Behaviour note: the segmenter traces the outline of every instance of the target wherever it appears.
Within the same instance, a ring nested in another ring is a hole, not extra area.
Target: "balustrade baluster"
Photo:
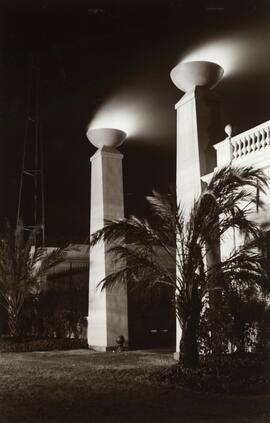
[[[255,147],[256,145],[256,151],[259,150],[260,146],[260,132],[257,130],[255,134],[256,138],[256,142]]]
[[[245,138],[241,139],[240,140],[240,146],[241,144],[240,153],[240,157],[244,156],[245,154]]]
[[[244,155],[248,155],[249,153],[250,137],[249,135],[245,137],[245,148]]]
[[[247,153],[248,154],[252,153],[251,152],[252,137],[252,136],[249,135],[248,138]]]
[[[260,148],[260,149],[264,148],[265,144],[265,132],[263,128],[262,130],[260,130],[261,137]]]
[[[233,159],[236,159],[237,158],[236,145],[235,141],[232,139],[231,138],[232,149],[232,153]]]
[[[236,159],[239,157],[239,148],[240,148],[238,140],[236,140],[235,145]]]
[[[252,133],[251,138],[252,139],[251,146],[251,153],[255,151],[255,135],[256,134]]]
[[[270,126],[267,126],[266,131],[266,146],[270,146]]]

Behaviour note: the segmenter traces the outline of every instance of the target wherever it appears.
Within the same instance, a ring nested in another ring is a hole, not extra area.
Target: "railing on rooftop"
[[[218,167],[226,165],[239,160],[241,161],[247,159],[252,161],[258,158],[258,156],[265,158],[264,151],[270,158],[270,120],[266,122],[239,134],[231,137],[231,126],[227,124],[225,130],[228,136],[225,140],[220,142],[214,146],[217,152],[217,165]]]
[[[232,159],[235,160],[245,157],[256,152],[261,151],[270,147],[270,121],[268,121],[255,127],[251,129],[237,135],[231,138],[232,150]]]

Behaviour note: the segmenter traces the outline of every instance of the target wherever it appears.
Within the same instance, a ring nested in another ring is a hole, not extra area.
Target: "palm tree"
[[[0,240],[0,304],[7,313],[8,317],[8,324],[11,337],[18,337],[20,334],[20,321],[23,306],[26,300],[30,295],[37,296],[41,289],[42,278],[50,268],[61,262],[64,258],[65,254],[65,249],[55,249],[50,252],[44,248],[34,248],[35,238],[37,234],[35,230],[30,231],[28,238],[25,236],[22,224],[18,224],[14,232],[7,221],[5,231]]]
[[[264,276],[261,253],[253,247],[261,238],[259,227],[249,219],[252,204],[258,201],[257,189],[264,190],[267,180],[263,173],[250,167],[246,168],[226,167],[214,174],[208,186],[196,201],[187,219],[180,204],[178,208],[173,201],[155,191],[151,197],[147,197],[154,219],[148,220],[131,217],[110,222],[92,236],[91,241],[92,246],[103,240],[110,245],[109,250],[118,264],[118,270],[108,275],[101,283],[103,289],[113,287],[117,284],[127,284],[128,289],[144,292],[164,286],[171,290],[171,296],[174,302],[178,321],[182,330],[180,345],[180,361],[186,367],[194,367],[198,365],[198,327],[203,306],[213,292],[222,290],[227,283],[248,284],[261,284]],[[247,238],[245,244],[234,250],[226,260],[219,261],[219,245],[229,228],[235,228]],[[161,251],[168,258],[161,260],[160,255]],[[213,264],[209,264],[209,255]],[[176,272],[172,270],[176,264]]]

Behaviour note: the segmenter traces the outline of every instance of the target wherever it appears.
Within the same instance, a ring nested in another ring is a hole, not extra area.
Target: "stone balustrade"
[[[254,153],[255,152],[263,150],[270,147],[270,120],[264,123],[231,138],[232,149],[233,161],[238,159]]]
[[[232,137],[230,135],[224,140],[214,146],[217,152],[217,167],[227,165],[233,163],[247,162],[251,165],[254,159],[256,163],[259,155],[263,161],[268,157],[270,157],[270,120],[266,122],[239,134]]]
[[[226,125],[225,131],[228,135],[226,139],[214,145],[216,152],[217,164],[214,170],[218,170],[224,166],[232,165],[237,167],[252,166],[263,171],[270,181],[270,120],[266,122],[246,131],[232,137],[231,135],[232,129],[231,125]],[[260,198],[263,202],[265,206],[253,212],[252,219],[258,223],[265,232],[270,231],[270,184],[265,188],[264,192],[260,192]],[[222,246],[222,256],[226,256],[235,246],[237,241],[231,237],[231,242],[228,238]],[[201,176],[201,180],[206,184],[209,184],[214,172]],[[232,235],[228,234],[229,238]]]

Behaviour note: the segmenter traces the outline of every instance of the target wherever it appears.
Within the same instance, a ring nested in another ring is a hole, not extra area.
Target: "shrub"
[[[253,354],[246,354],[240,357],[235,354],[231,354],[218,357],[204,357],[199,368],[195,369],[190,369],[184,368],[178,363],[161,375],[159,379],[197,391],[216,393],[236,394],[258,394],[270,392],[270,359],[265,359],[261,356]]]
[[[86,340],[79,339],[61,338],[53,338],[37,339],[29,338],[23,339],[19,341],[12,338],[2,338],[0,341],[0,352],[25,352],[40,351],[63,350],[77,349],[84,348],[88,348]]]
[[[267,352],[270,345],[270,309],[265,300],[254,290],[249,289],[241,292],[233,291],[228,291],[228,293],[219,297],[218,309],[211,307],[206,307],[201,316],[199,335],[199,341],[200,351],[202,355],[209,355],[215,353],[216,343],[220,344],[220,354],[229,354],[235,351],[262,353]]]

